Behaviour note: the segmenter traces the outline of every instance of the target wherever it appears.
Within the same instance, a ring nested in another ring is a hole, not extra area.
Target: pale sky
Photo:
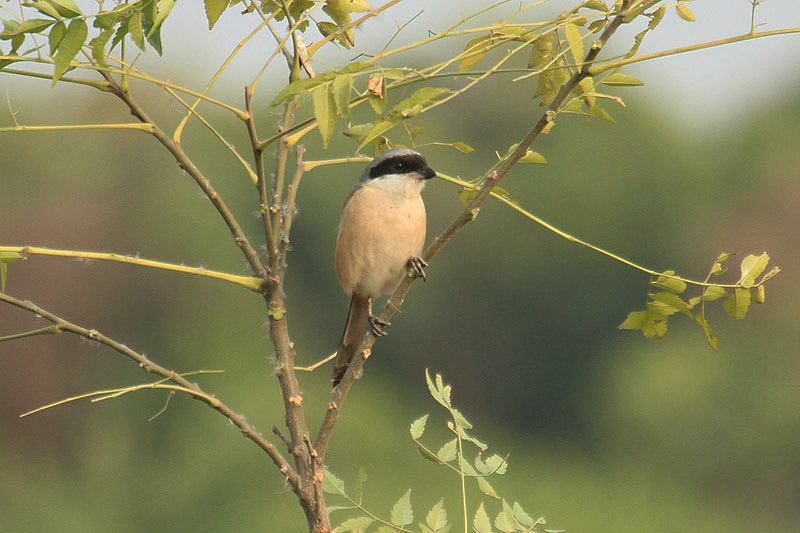
[[[797,91],[800,86],[800,34],[768,38],[670,57],[632,66],[627,72],[647,82],[641,94],[669,111],[670,118],[678,122],[692,121],[698,129],[724,127],[728,121],[741,118],[742,112],[752,114],[771,105],[789,91]],[[165,60],[183,63],[179,80],[186,82],[185,71],[193,69],[197,72],[189,77],[201,87],[237,43],[229,36],[246,34],[258,22],[255,16],[240,16],[235,8],[225,14],[211,33],[207,31],[201,2],[178,2],[163,30]],[[696,23],[682,21],[671,8],[660,27],[648,36],[639,53],[648,53],[747,33],[750,28],[751,0],[692,0],[685,3],[696,16]],[[394,29],[395,22],[405,22],[420,10],[424,11],[393,44],[424,38],[429,30],[438,31],[456,21],[461,14],[466,14],[494,2],[473,0],[408,0],[367,23],[355,36],[365,50],[378,51]],[[220,83],[238,91],[260,67],[266,55],[272,51],[274,42],[261,37],[248,45]],[[800,0],[763,0],[756,13],[756,21],[763,24],[756,31],[800,27]],[[578,0],[549,0],[540,8],[528,10],[519,21],[534,21],[573,6]],[[138,66],[152,66],[160,77],[168,77],[175,67],[166,67],[152,51],[137,61]],[[486,16],[484,24],[497,20],[516,10],[520,2],[511,2]],[[356,55],[351,51],[340,50],[337,54],[325,56],[339,68]],[[612,42],[631,43],[636,29],[622,29]],[[270,73],[276,86],[284,80],[283,64]],[[16,83],[13,77],[0,77],[1,84],[13,88]],[[308,32],[307,39],[310,43],[314,40],[316,32]],[[372,6],[381,6],[382,0],[371,0]]]

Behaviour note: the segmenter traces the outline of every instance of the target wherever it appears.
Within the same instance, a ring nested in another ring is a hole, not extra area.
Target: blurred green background
[[[748,101],[748,74],[739,73],[722,90],[733,103],[720,112],[716,98],[692,86],[703,86],[701,66],[683,89],[670,90],[672,66],[695,59],[683,56],[630,72],[646,80],[646,88],[618,90],[628,108],[610,110],[618,124],[561,115],[556,128],[535,145],[551,165],[519,167],[502,184],[522,205],[570,233],[648,266],[702,279],[719,252],[767,253],[785,271],[767,285],[767,305],[752,307],[746,321],[733,322],[715,305],[708,316],[721,341],[719,352],[709,349],[698,326],[676,316],[665,341],[615,329],[627,312],[644,307],[648,276],[558,238],[494,202],[429,266],[427,283],[415,284],[387,339],[379,341],[345,407],[328,453],[328,465],[352,488],[360,465],[366,469],[365,505],[383,517],[409,486],[417,520],[442,496],[454,522],[459,517],[459,480],[421,457],[408,436],[408,423],[429,411],[432,448],[446,439],[443,414],[427,394],[423,370],[439,371],[454,388],[454,399],[495,454],[509,455],[510,471],[493,482],[498,492],[556,528],[591,532],[796,530],[800,514],[800,364],[797,354],[800,287],[798,276],[800,101],[797,77]],[[145,391],[97,404],[78,402],[20,420],[18,414],[64,397],[152,380],[118,354],[70,335],[0,343],[0,528],[4,531],[303,531],[302,513],[272,463],[220,416],[185,396],[172,397],[161,416],[165,393]],[[240,273],[247,270],[217,214],[153,139],[135,132],[72,133],[0,135],[0,244],[116,252]],[[221,282],[113,264],[32,257],[10,266],[7,293],[34,302],[78,324],[99,330],[177,371],[223,369],[197,380],[267,434],[282,423],[280,394],[272,372],[262,299]],[[362,167],[354,166],[312,171],[303,178],[290,261],[288,317],[300,362],[311,363],[335,350],[347,307],[332,266],[339,209]],[[539,111],[528,84],[497,80],[422,118],[427,140],[463,141],[478,149],[469,156],[436,146],[422,149],[435,169],[471,180],[525,133]],[[8,90],[10,111],[0,111],[0,126],[13,125],[10,109],[24,125],[130,121],[123,107],[107,95],[0,75],[0,88]],[[197,123],[190,123],[183,143],[253,237],[258,235],[257,199],[243,171]],[[202,88],[202,48],[182,57],[177,17],[165,29],[166,65],[150,60],[157,75]],[[434,180],[425,192],[432,237],[462,208],[454,188]],[[328,369],[301,376],[312,428],[320,422],[328,397]],[[42,322],[19,310],[0,305],[0,336],[41,327]],[[177,123],[179,105],[155,90],[142,90],[140,99],[166,125]],[[312,133],[307,160],[352,154],[353,142],[337,138],[325,154]],[[207,112],[243,152],[247,149],[245,133],[237,119]],[[262,137],[274,129],[278,116],[265,89],[258,97]],[[214,94],[241,106],[239,79],[222,82]],[[702,55],[716,64],[731,64],[749,44]],[[492,515],[500,505],[472,488],[468,496],[473,510],[482,499]],[[700,35],[683,35],[682,44],[703,40]],[[796,71],[785,64],[774,79]],[[385,14],[371,30],[395,19]]]

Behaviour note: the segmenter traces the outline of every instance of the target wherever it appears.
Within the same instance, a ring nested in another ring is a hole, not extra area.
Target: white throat
[[[425,180],[412,177],[407,174],[387,174],[364,184],[364,186],[373,187],[386,193],[391,196],[399,198],[408,198],[419,195],[425,186]]]

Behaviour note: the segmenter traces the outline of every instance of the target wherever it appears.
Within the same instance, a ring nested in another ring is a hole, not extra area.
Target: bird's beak
[[[436,176],[436,172],[431,168],[429,167],[425,167],[423,171],[423,176],[425,180],[430,179]]]

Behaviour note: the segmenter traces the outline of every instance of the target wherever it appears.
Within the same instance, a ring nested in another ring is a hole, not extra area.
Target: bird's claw
[[[390,323],[382,320],[376,316],[370,315],[368,321],[370,325],[371,329],[373,333],[376,337],[381,337],[389,335],[383,328],[387,327],[391,325]]]
[[[416,277],[422,278],[426,282],[426,277],[424,269],[429,264],[420,257],[413,257],[408,260],[408,265],[412,274]]]

